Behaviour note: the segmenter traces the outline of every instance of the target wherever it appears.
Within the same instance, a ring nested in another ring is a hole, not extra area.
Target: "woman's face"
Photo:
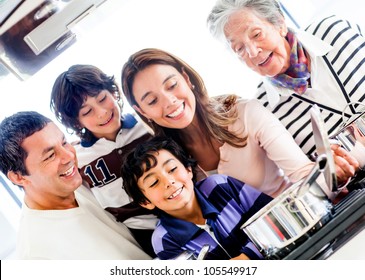
[[[192,85],[188,77],[185,73],[181,74],[173,66],[156,64],[149,66],[138,73],[135,77],[132,89],[134,96],[138,106],[133,106],[133,108],[147,118],[152,120],[158,125],[169,128],[183,129],[190,125],[195,115],[196,102],[194,93],[192,91]]]
[[[271,77],[284,72],[287,70],[290,64],[290,47],[285,37],[287,30],[284,20],[281,27],[277,27],[267,21],[259,16],[254,11],[247,9],[246,9],[235,12],[229,19],[225,27],[225,35],[232,49],[246,65],[254,71],[263,76],[267,76]]]

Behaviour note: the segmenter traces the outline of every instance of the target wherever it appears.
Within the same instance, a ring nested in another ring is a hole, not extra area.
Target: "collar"
[[[134,127],[138,122],[136,118],[131,114],[127,113],[129,114],[122,115],[121,118],[121,130],[124,129],[130,129]],[[100,138],[93,137],[90,141],[81,140],[81,146],[87,148],[93,146],[99,139]]]
[[[130,129],[134,127],[137,123],[138,122],[136,118],[131,114],[125,114],[121,119],[122,124],[121,127],[123,129]]]
[[[193,237],[200,229],[198,226],[193,223],[189,222],[179,219],[175,218],[164,212],[161,212],[160,218],[160,222],[162,226],[166,229],[175,241],[179,243],[180,246],[183,246],[189,242]],[[202,210],[203,217],[207,219],[216,217],[220,213],[206,198],[196,187],[195,189],[195,193],[199,204]]]
[[[310,60],[313,61],[315,57],[321,57],[325,55],[334,48],[329,44],[309,33],[301,30],[297,31],[296,29],[295,33],[298,39],[302,44],[305,50],[310,56]],[[289,91],[291,96],[293,92],[287,90],[287,89],[275,86],[271,83],[267,77],[264,77],[263,81],[267,94],[268,101],[271,108],[274,108],[280,100],[280,95],[287,96]]]

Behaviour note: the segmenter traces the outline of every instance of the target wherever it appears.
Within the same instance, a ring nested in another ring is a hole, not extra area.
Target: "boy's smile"
[[[174,216],[179,216],[189,212],[196,200],[194,190],[194,184],[192,180],[193,174],[191,170],[186,168],[180,161],[167,150],[160,150],[152,154],[157,159],[157,164],[149,170],[144,173],[138,180],[138,185],[141,190],[150,203],[141,206],[151,209],[156,207]]]

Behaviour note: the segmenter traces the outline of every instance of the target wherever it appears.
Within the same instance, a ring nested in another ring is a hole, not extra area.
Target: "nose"
[[[175,102],[176,104],[177,98],[174,94],[170,93],[165,93],[164,95],[165,103],[167,107],[174,104]]]
[[[104,117],[106,115],[107,111],[107,110],[101,107],[97,110],[97,115],[98,119],[100,119]]]
[[[66,164],[75,159],[75,155],[73,147],[69,144],[66,144],[68,145],[62,147],[61,150],[61,155],[62,163]]]
[[[174,185],[175,184],[175,180],[174,178],[170,176],[166,176],[164,182],[165,187],[168,188]]]
[[[260,50],[259,49],[254,42],[250,42],[245,45],[245,50],[248,55],[251,59],[251,57],[256,57],[258,54]]]

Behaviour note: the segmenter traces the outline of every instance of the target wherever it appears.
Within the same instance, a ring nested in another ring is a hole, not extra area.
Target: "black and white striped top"
[[[284,95],[280,95],[280,99],[278,103],[271,107],[268,100],[268,90],[267,81],[261,82],[258,87],[258,91],[256,98],[262,102],[264,106],[271,110],[281,121],[293,136],[297,143],[308,156],[315,151],[315,147],[309,111],[313,104],[317,104],[320,108],[322,117],[329,135],[333,135],[345,120],[361,110],[365,109],[360,103],[364,101],[365,95],[365,41],[361,33],[359,26],[351,24],[347,21],[334,16],[331,16],[314,23],[309,26],[305,31],[324,42],[332,46],[331,50],[323,56],[316,57],[317,63],[311,64],[311,71],[313,76],[317,77],[317,81],[311,81],[313,89],[308,89],[308,91],[302,95],[291,93]],[[311,46],[303,44],[306,50],[310,51]],[[316,89],[316,82],[319,86],[320,90]]]

